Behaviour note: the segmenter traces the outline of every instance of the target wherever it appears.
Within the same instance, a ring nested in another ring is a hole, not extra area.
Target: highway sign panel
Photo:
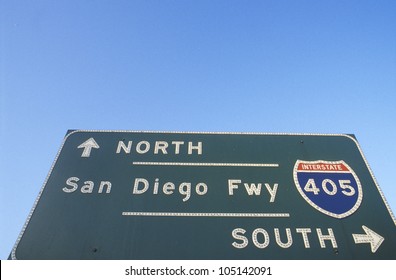
[[[354,136],[342,134],[275,134],[113,131],[89,131],[77,130],[68,132],[59,151],[32,210],[11,253],[11,259],[396,259],[396,221]]]

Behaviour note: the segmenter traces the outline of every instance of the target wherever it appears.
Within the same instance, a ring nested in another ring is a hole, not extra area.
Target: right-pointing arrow
[[[380,235],[372,230],[366,226],[362,225],[362,227],[366,234],[353,234],[352,233],[355,244],[362,243],[370,243],[372,253],[375,253],[380,246],[384,240],[384,238]]]

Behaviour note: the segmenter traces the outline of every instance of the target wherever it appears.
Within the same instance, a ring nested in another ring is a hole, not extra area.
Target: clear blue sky
[[[17,1],[5,0],[0,3],[0,215],[0,258],[5,259],[11,250],[48,173],[67,129],[153,130],[180,131],[346,133],[354,133],[392,209],[396,211],[395,159],[396,155],[396,12],[396,1],[296,1],[221,1],[217,0],[141,1]]]

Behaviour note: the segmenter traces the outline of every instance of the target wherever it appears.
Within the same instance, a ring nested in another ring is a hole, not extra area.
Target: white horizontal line
[[[152,216],[156,217],[160,216],[171,217],[231,217],[252,218],[281,218],[286,217],[286,218],[290,217],[290,213],[208,213],[176,212],[122,212],[122,216]]]
[[[230,167],[279,167],[279,164],[269,163],[206,163],[198,162],[200,163],[194,162],[142,162],[133,162],[133,165],[147,165],[168,166],[209,166]]]

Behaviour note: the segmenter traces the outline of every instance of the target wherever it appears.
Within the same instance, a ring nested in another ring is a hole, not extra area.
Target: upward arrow
[[[77,147],[78,148],[82,148],[84,149],[82,153],[81,157],[90,157],[90,155],[92,148],[96,148],[96,149],[100,148],[100,147],[92,137]]]
[[[375,253],[380,246],[384,240],[384,237],[383,237],[369,228],[363,225],[362,226],[362,227],[366,234],[352,234],[355,244],[362,243],[370,243],[372,253]]]

